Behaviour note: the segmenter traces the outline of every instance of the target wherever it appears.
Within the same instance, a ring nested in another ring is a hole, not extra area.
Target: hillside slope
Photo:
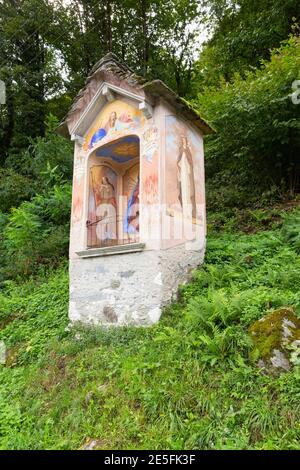
[[[0,449],[75,449],[89,446],[104,449],[247,449],[299,449],[300,427],[300,372],[297,363],[291,371],[277,376],[263,374],[256,366],[257,357],[249,333],[249,326],[268,312],[282,306],[293,306],[300,315],[300,288],[299,229],[300,213],[299,208],[286,218],[284,226],[248,235],[239,232],[210,235],[205,265],[195,273],[193,282],[181,289],[178,302],[167,309],[160,324],[149,328],[87,329],[67,330],[68,283],[67,267],[63,266],[47,277],[28,281],[20,286],[9,281],[0,293],[0,340],[4,340],[8,349],[7,364],[0,366]]]

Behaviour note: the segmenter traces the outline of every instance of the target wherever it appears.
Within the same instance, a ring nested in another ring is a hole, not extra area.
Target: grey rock
[[[271,364],[276,368],[286,370],[284,371],[289,371],[290,369],[290,362],[282,352],[276,349],[273,350],[273,355],[270,359]]]

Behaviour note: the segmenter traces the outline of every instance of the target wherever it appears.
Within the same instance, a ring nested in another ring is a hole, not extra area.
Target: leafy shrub
[[[26,153],[28,158],[31,162],[30,167],[33,176],[41,183],[42,187],[50,187],[62,181],[71,181],[72,177],[73,163],[73,146],[71,142],[57,134],[55,130],[58,125],[58,121],[51,113],[46,120],[46,137],[39,137],[34,140]]]
[[[299,392],[300,367],[278,377],[266,376],[255,366],[248,333],[249,325],[277,306],[300,305],[299,284],[300,260],[293,247],[279,228],[249,235],[237,233],[209,236],[205,265],[195,272],[193,282],[181,288],[181,302],[170,306],[158,324],[148,328],[93,328],[85,327],[67,328],[68,279],[66,266],[46,275],[42,272],[21,284],[11,280],[4,283],[0,292],[0,340],[5,341],[9,352],[9,361],[6,367],[0,366],[0,394],[4,404],[0,420],[0,449],[79,449],[92,439],[98,439],[99,448],[236,449],[299,449],[299,434],[298,423],[300,419]],[[51,210],[46,221],[56,220],[55,212]],[[39,211],[45,199],[39,202]],[[263,214],[256,213],[258,220]]]
[[[55,264],[59,263],[59,259],[67,254],[69,239],[69,228],[71,193],[70,181],[72,176],[72,144],[55,133],[58,122],[53,116],[49,115],[46,122],[46,136],[37,138],[31,142],[31,146],[16,159],[7,158],[6,163],[9,168],[0,169],[0,282],[6,279],[29,274],[37,271],[42,265]]]
[[[31,184],[41,192],[41,190],[47,189],[63,181],[71,181],[73,165],[73,147],[71,142],[57,134],[55,130],[58,125],[58,121],[51,113],[46,119],[45,125],[46,129],[45,137],[38,137],[32,139],[28,148],[16,158],[15,155],[6,159],[6,165],[13,174],[17,174],[25,175],[31,179]],[[11,186],[15,184],[12,178]]]
[[[19,206],[22,202],[29,199],[34,195],[36,188],[35,183],[29,178],[20,174],[12,169],[6,169],[0,168],[0,211],[4,212],[8,212],[11,208],[15,208]]]
[[[9,278],[34,272],[40,264],[57,263],[61,257],[67,255],[68,244],[69,240],[69,227],[71,192],[71,188],[69,184],[65,184],[59,187],[55,187],[47,193],[35,196],[30,202],[24,202],[17,208],[13,209],[11,214],[8,219],[8,223],[4,231],[4,242],[7,253],[7,258],[6,273]]]
[[[4,236],[4,230],[7,223],[8,217],[8,216],[0,211],[0,283],[2,279],[3,269],[3,267],[5,263],[5,255]]]
[[[293,81],[298,78],[300,63],[300,38],[295,36],[286,41],[279,49],[272,52],[271,59],[262,63],[262,67],[246,73],[245,78],[237,75],[230,85],[224,81],[217,87],[206,89],[204,93],[199,93],[198,98],[195,102],[204,118],[208,120],[216,130],[215,134],[207,137],[206,146],[206,173],[208,181],[208,206],[215,210],[231,207],[244,207],[257,201],[261,203],[282,198],[287,192],[293,196],[299,183],[299,167],[300,135],[299,131],[300,107],[293,104],[291,98]]]
[[[291,214],[289,214],[286,216],[284,225],[282,229],[282,233],[285,241],[292,244],[295,248],[298,253],[300,252],[300,205],[297,210]]]
[[[4,287],[3,298],[6,298],[6,304],[2,309],[2,318],[10,319],[12,321],[7,323],[6,328],[0,331],[0,339],[4,340],[8,349],[18,345],[17,357],[16,362],[21,363],[40,356],[44,351],[45,345],[49,343],[49,339],[65,334],[65,328],[67,324],[68,279],[66,266],[62,265],[56,272],[40,279],[38,284],[30,280],[23,285],[21,290],[17,283],[11,282]]]
[[[20,408],[20,403],[12,403],[7,397],[6,399],[0,394],[1,405],[0,412],[0,439],[2,439],[8,435],[12,435],[20,430],[22,423],[22,418]]]

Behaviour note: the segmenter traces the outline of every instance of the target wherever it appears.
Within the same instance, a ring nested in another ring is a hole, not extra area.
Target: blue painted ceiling
[[[131,160],[133,160],[139,157],[139,138],[133,135],[129,135],[122,138],[118,140],[103,146],[96,151],[96,156],[99,157],[111,158],[114,161],[118,163],[125,163]]]

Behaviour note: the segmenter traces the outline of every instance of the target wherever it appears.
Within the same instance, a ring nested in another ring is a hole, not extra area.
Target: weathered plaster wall
[[[142,252],[82,259],[71,259],[70,264],[70,306],[69,315],[71,322],[83,322],[88,324],[139,325],[149,325],[158,321],[163,307],[169,302],[176,293],[179,285],[189,279],[191,271],[203,262],[204,250],[200,251],[186,250],[186,246],[182,245],[166,250],[148,250]]]
[[[76,252],[82,249],[86,244],[86,237],[85,216],[87,212],[87,201],[88,181],[86,175],[88,174],[87,169],[87,160],[86,153],[78,142],[75,142],[74,153],[73,180],[72,206],[71,213],[70,241],[69,254],[70,258],[77,257]]]
[[[162,148],[161,153],[161,203],[163,208],[162,213],[162,248],[168,248],[179,245],[186,242],[191,239],[191,232],[193,232],[198,243],[198,248],[200,251],[204,248],[206,233],[205,183],[204,164],[204,150],[203,137],[200,131],[175,113],[171,106],[165,103],[161,103],[160,108],[160,113],[163,118],[161,125]],[[180,151],[180,142],[183,136],[187,139],[188,147],[190,151],[193,167],[195,191],[196,216],[192,228],[187,221],[181,222],[180,213],[181,211],[178,191],[177,170],[177,163]],[[182,227],[182,237],[177,235],[180,231],[180,224]]]

